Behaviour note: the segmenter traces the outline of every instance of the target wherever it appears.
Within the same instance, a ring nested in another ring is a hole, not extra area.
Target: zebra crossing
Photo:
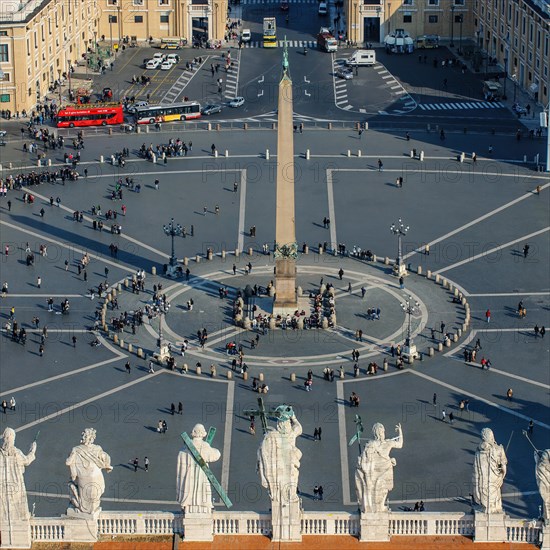
[[[288,48],[300,48],[317,49],[317,42],[312,40],[287,40],[286,43]],[[251,42],[247,42],[243,44],[243,48],[262,48],[264,44],[260,41],[253,41]],[[281,48],[285,45],[285,40],[278,40],[277,46]]]
[[[232,62],[231,70],[226,73],[225,97],[230,100],[237,97],[238,85],[240,66],[240,51]]]
[[[455,110],[476,109],[488,109],[505,108],[504,104],[500,102],[471,101],[469,102],[438,103],[430,103],[424,104],[420,103],[419,106],[422,110],[429,111]]]
[[[181,74],[176,81],[172,86],[166,93],[160,101],[160,103],[174,103],[182,93],[185,88],[198,71],[203,67],[209,57],[208,55],[204,60],[203,63],[194,70],[185,69]]]

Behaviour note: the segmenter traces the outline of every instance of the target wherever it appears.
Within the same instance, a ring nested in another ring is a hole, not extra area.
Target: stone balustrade
[[[474,515],[460,512],[402,512],[398,511],[389,513],[388,536],[456,536],[475,537],[475,522]],[[139,512],[102,512],[97,520],[97,538],[105,535],[111,537],[130,535],[169,535],[176,533],[183,535],[182,515],[178,513],[164,512]],[[226,511],[215,511],[213,515],[212,530],[213,535],[259,535],[270,536],[272,529],[271,517],[269,513]],[[302,512],[301,535],[338,535],[360,537],[360,517],[359,513],[337,512]],[[504,516],[506,539],[501,542],[527,543],[536,544],[541,542],[542,523],[539,521],[511,518]],[[70,542],[66,536],[66,518],[41,518],[33,517],[30,521],[31,541],[36,542]]]

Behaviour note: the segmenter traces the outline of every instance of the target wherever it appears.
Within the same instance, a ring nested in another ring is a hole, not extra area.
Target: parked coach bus
[[[66,127],[101,126],[122,124],[124,121],[123,109],[121,104],[115,103],[100,103],[96,104],[87,104],[69,105],[59,110],[57,114],[57,127],[61,128]]]
[[[201,106],[199,102],[193,101],[162,105],[150,105],[136,108],[135,115],[135,119],[138,124],[152,124],[165,122],[184,121],[199,118],[201,117]]]

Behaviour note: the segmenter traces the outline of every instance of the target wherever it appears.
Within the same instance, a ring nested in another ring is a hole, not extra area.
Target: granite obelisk
[[[282,76],[279,85],[278,114],[277,161],[276,180],[276,233],[274,257],[276,261],[276,281],[275,286],[276,292],[273,310],[274,314],[281,314],[292,313],[297,309],[296,274],[297,243],[295,233],[294,163],[293,128],[293,107],[292,82],[289,72],[288,52],[285,40],[285,45],[283,53]]]

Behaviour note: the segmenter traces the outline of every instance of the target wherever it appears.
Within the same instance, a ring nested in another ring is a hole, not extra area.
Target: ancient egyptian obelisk
[[[274,255],[276,262],[276,277],[275,286],[276,292],[273,310],[274,314],[292,313],[297,309],[296,274],[297,243],[295,233],[294,167],[293,126],[293,109],[292,82],[289,72],[288,52],[285,40],[285,45],[283,53],[282,77],[279,84],[278,113],[277,161],[276,180],[276,234]]]

